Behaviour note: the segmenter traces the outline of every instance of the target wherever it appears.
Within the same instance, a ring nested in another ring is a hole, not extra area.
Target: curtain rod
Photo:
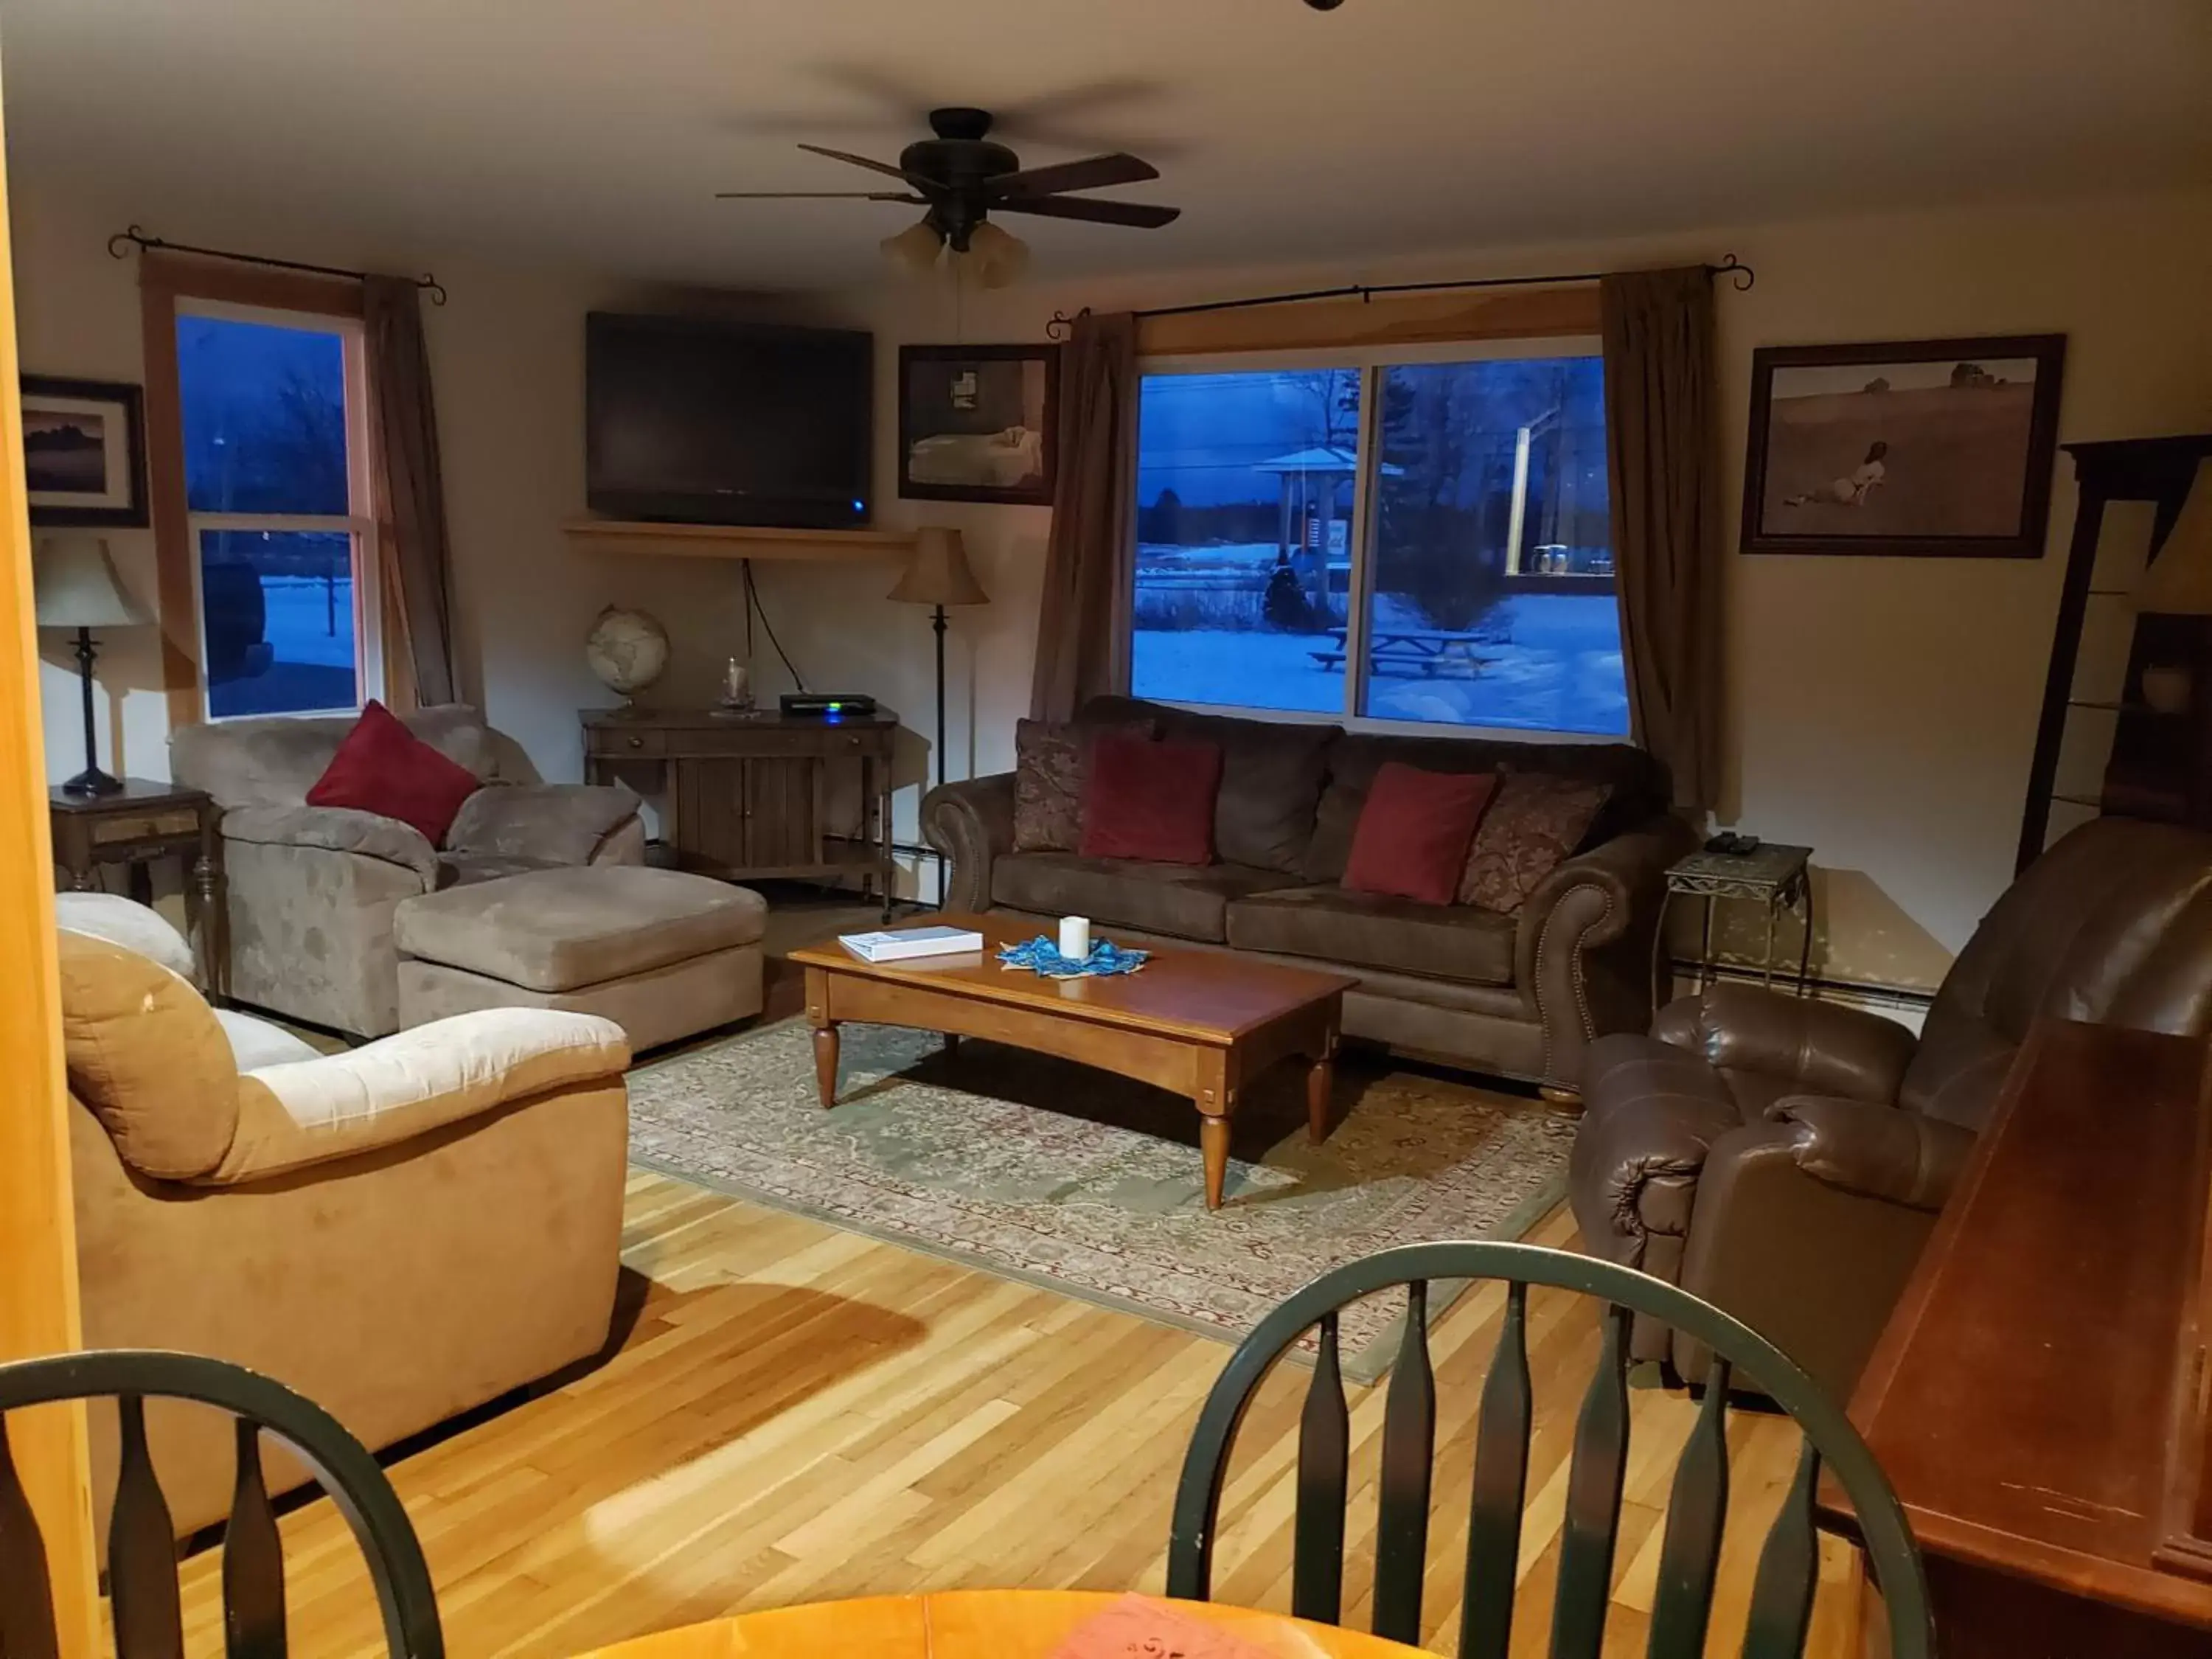
[[[1578,272],[1536,276],[1465,279],[1372,285],[1355,285],[1139,310],[1131,313],[1139,319],[1194,314],[1328,299],[1358,298],[1364,304],[1376,295],[1504,287],[1554,285],[1596,282],[1612,272]],[[1748,291],[1755,283],[1755,270],[1729,252],[1718,264],[1708,263],[1702,267],[1709,277],[1729,276],[1736,292]],[[1072,331],[1073,319],[1056,310],[1044,330],[1050,339],[1066,340]]]
[[[177,243],[147,235],[135,224],[109,238],[106,246],[111,257],[118,259],[129,258],[126,245],[134,244],[141,251],[155,250],[167,251],[261,266],[354,280],[366,280],[370,272]],[[412,279],[416,287],[425,291],[432,304],[442,307],[448,301],[446,289],[428,273]]]

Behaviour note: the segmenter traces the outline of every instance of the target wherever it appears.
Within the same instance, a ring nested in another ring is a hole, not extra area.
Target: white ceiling
[[[869,279],[878,239],[907,223],[911,210],[872,203],[718,204],[715,189],[864,189],[869,175],[791,149],[800,138],[892,159],[932,103],[970,102],[1010,112],[1000,134],[1031,163],[1123,148],[1155,161],[1164,177],[1121,194],[1183,206],[1179,224],[1153,232],[1018,220],[1046,274],[1268,262],[1729,226],[1861,210],[2153,187],[2212,179],[2212,4],[2204,0],[1353,0],[1328,14],[1291,0],[0,0],[9,161],[18,175],[77,185],[176,240],[239,222],[344,228],[351,242],[389,252],[483,247],[620,274],[784,288]]]

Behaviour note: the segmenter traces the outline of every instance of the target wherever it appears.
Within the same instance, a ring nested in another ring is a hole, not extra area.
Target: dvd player
[[[867,695],[843,695],[798,692],[784,694],[780,698],[781,713],[787,718],[813,718],[833,719],[872,717],[877,711],[876,699]]]

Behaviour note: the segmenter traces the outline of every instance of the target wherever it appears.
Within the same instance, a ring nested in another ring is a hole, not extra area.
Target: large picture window
[[[362,331],[350,319],[191,303],[178,309],[175,329],[185,477],[198,611],[206,716],[350,711],[376,692],[375,608],[363,574],[372,569]]]
[[[1358,723],[1409,723],[1601,736],[1626,735],[1627,709],[1609,535],[1601,365],[1592,342],[1489,343],[1482,356],[1404,353],[1279,362],[1222,372],[1218,362],[1148,364],[1140,392],[1132,688],[1137,696],[1200,706],[1334,714]]]

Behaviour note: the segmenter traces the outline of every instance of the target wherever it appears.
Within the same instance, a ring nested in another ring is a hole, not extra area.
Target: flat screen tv
[[[857,527],[869,522],[872,487],[873,341],[867,332],[758,325],[695,318],[592,313],[586,319],[586,493],[592,511],[621,519],[808,528]]]

